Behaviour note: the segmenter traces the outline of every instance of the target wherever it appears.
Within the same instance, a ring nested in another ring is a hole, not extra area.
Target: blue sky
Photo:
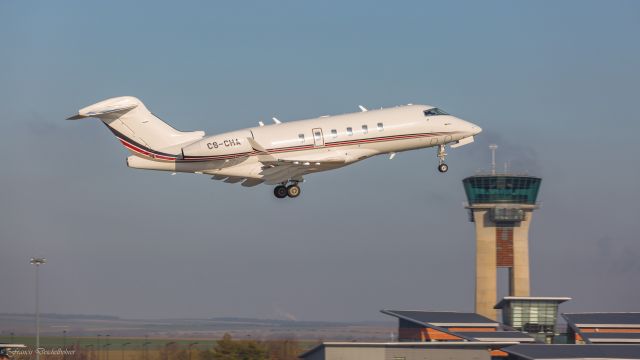
[[[541,207],[534,216],[531,238],[532,295],[575,297],[562,308],[566,311],[640,311],[638,217],[640,209],[637,108],[640,78],[640,4],[632,1],[580,1],[316,2],[171,2],[3,1],[0,7],[0,150],[6,156],[0,176],[0,283],[12,290],[0,297],[2,312],[32,312],[33,274],[27,259],[37,254],[49,258],[43,277],[44,312],[106,314],[140,318],[231,316],[279,317],[285,312],[306,320],[380,320],[379,308],[473,310],[473,228],[463,208],[462,178],[489,166],[488,143],[498,143],[498,163],[510,162],[512,169],[542,176]],[[213,181],[204,176],[137,171],[125,167],[126,152],[98,121],[67,122],[63,120],[80,108],[106,98],[131,94],[176,128],[214,133],[250,126],[275,116],[283,121],[355,111],[359,103],[371,108],[409,103],[432,103],[485,129],[475,144],[448,152],[449,174],[437,174],[434,149],[399,154],[393,161],[378,157],[335,172],[309,176],[297,201],[276,201],[267,185],[249,189]]]

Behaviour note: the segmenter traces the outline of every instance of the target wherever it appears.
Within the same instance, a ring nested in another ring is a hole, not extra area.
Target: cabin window
[[[368,126],[366,125],[362,125],[362,130],[363,134],[367,134],[368,132]]]
[[[338,135],[337,131],[336,129],[332,129],[331,132],[331,134],[332,138],[336,138]]]
[[[347,127],[347,135],[351,136],[353,135],[353,131],[352,127]]]
[[[384,130],[384,126],[383,123],[377,123],[377,129],[378,131],[382,131]]]
[[[304,134],[299,134],[298,136],[300,143],[304,143],[305,142],[305,138]]]

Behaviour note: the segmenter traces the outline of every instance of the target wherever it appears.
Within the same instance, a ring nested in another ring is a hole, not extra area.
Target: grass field
[[[166,360],[170,359],[185,360],[209,360],[210,352],[216,344],[216,340],[206,339],[121,338],[117,337],[94,337],[40,337],[40,347],[49,350],[65,349],[74,350],[74,355],[51,355],[41,356],[41,360],[45,359],[52,360]],[[0,338],[0,343],[11,343],[24,344],[30,349],[35,349],[35,337],[14,336],[12,341],[11,337],[4,336]],[[300,353],[314,346],[318,341],[296,341],[296,353]],[[11,359],[20,360],[34,359],[36,355],[13,355]],[[192,343],[190,354],[188,350]]]
[[[141,338],[129,338],[107,337],[101,336],[100,338],[96,337],[40,337],[40,346],[46,348],[57,348],[78,346],[79,348],[92,347],[97,348],[99,342],[101,348],[105,348],[105,344],[110,344],[106,349],[121,349],[125,343],[129,343],[124,348],[135,349],[143,349],[145,342],[148,349],[162,348],[169,343],[174,343],[178,348],[187,347],[190,343],[199,342],[191,348],[203,350],[212,348],[216,342],[215,340],[181,339]],[[0,342],[24,344],[30,347],[35,347],[35,337],[31,336],[29,337],[15,336],[11,342],[11,338],[5,336],[0,338]]]

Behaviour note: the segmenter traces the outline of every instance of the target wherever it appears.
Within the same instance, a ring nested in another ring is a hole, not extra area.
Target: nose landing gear
[[[439,145],[438,148],[437,152],[437,156],[439,161],[438,170],[439,172],[444,173],[448,171],[448,166],[445,162],[446,153],[445,150],[445,145]]]
[[[280,185],[279,185],[274,188],[274,193],[275,197],[281,199],[286,197],[295,198],[299,196],[301,192],[299,185],[298,187],[298,182],[294,182],[286,187],[286,182]]]

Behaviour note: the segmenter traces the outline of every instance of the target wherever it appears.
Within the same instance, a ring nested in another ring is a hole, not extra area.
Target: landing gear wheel
[[[300,195],[301,191],[300,187],[298,185],[292,184],[294,185],[289,185],[286,189],[287,195],[292,198],[298,197]]]
[[[439,172],[444,173],[448,171],[448,165],[445,164],[445,156],[446,158],[445,145],[440,145],[438,146],[437,153],[437,157],[439,161],[438,170]]]
[[[274,188],[274,196],[280,199],[287,197],[288,193],[288,191],[286,187],[282,185],[279,185]]]

